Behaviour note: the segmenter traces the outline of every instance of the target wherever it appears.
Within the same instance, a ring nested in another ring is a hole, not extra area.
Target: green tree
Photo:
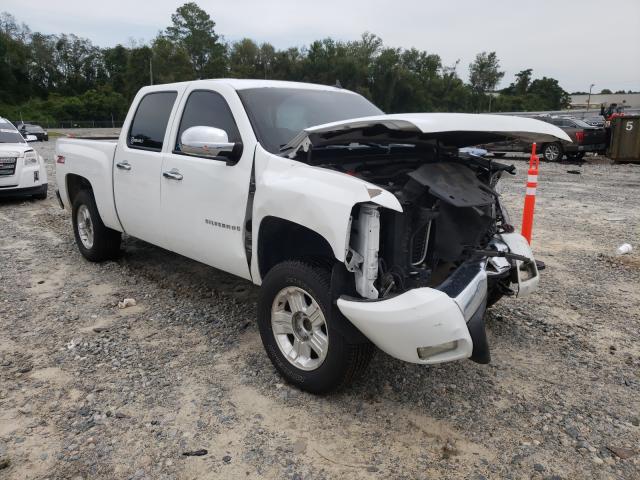
[[[570,98],[568,93],[561,87],[556,79],[545,77],[541,79],[537,79],[532,82],[528,92],[529,94],[538,96],[540,100],[540,106],[544,107],[538,110],[550,110],[563,109],[568,107],[570,103]]]
[[[515,75],[515,80],[503,91],[513,95],[525,95],[530,87],[533,69],[527,69],[519,72]]]
[[[504,72],[500,71],[499,61],[495,52],[482,52],[477,54],[475,59],[469,66],[469,83],[475,98],[475,106],[479,111],[485,103],[485,97],[488,92],[493,92],[500,81],[504,77]]]
[[[603,94],[612,94],[612,91],[609,89],[602,89],[600,93]]]
[[[130,100],[134,97],[137,91],[141,88],[151,83],[150,74],[150,62],[153,56],[153,52],[151,48],[147,46],[143,46],[130,49],[128,59],[126,74],[126,87],[125,96]]]
[[[258,53],[258,63],[260,72],[260,76],[266,79],[270,78],[272,66],[275,58],[275,49],[270,43],[264,43],[260,45]]]
[[[558,109],[568,105],[568,95],[553,78],[534,79],[531,68],[518,72],[513,81],[497,98],[487,96],[487,92],[494,90],[504,75],[495,52],[478,54],[470,66],[469,83],[465,83],[457,73],[458,62],[446,67],[437,54],[414,48],[406,49],[385,46],[381,38],[368,32],[352,42],[326,38],[312,42],[309,46],[277,49],[268,43],[259,44],[249,38],[228,44],[216,33],[213,18],[195,3],[185,3],[171,16],[171,25],[149,43],[100,49],[87,40],[71,34],[50,35],[31,31],[9,14],[0,14],[0,104],[3,114],[16,116],[21,112],[33,118],[50,119],[110,119],[111,115],[124,116],[127,104],[141,87],[151,83],[150,66],[153,65],[153,84],[224,76],[305,81],[334,85],[338,81],[344,87],[364,95],[389,113],[419,111],[485,111],[492,100],[491,109],[520,111]]]
[[[270,70],[270,78],[275,79],[297,81],[303,79],[302,65],[304,54],[296,47],[292,47],[285,50],[276,51],[272,63]]]
[[[565,108],[569,105],[570,99],[569,94],[561,88],[557,80],[551,78],[545,77],[531,81],[532,73],[531,68],[518,73],[514,82],[508,87],[503,90],[494,105],[496,110],[505,111],[533,111],[556,110]]]
[[[152,59],[154,82],[155,84],[168,83],[191,80],[196,78],[187,52],[181,45],[174,42],[163,36],[159,36],[152,42]]]
[[[224,74],[226,66],[225,47],[219,40],[219,36],[215,33],[215,23],[206,11],[202,10],[195,2],[189,2],[177,8],[176,12],[171,16],[172,24],[166,30],[166,35],[168,39],[181,45],[186,51],[189,57],[195,74],[197,78],[204,78],[208,76],[218,76]]]
[[[130,51],[122,45],[119,44],[114,47],[105,49],[102,52],[103,60],[107,78],[108,78],[107,84],[111,86],[114,90],[121,93],[126,92],[126,78]]]
[[[234,43],[229,50],[229,64],[232,77],[239,78],[255,78],[259,77],[258,69],[259,57],[259,47],[253,40],[246,38]]]

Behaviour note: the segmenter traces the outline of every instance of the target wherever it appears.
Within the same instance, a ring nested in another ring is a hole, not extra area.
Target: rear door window
[[[140,102],[138,106],[130,128],[127,140],[127,145],[131,148],[135,148],[156,151],[161,151],[166,130],[170,114],[177,96],[177,92],[173,91],[169,92],[155,92],[145,95]]]

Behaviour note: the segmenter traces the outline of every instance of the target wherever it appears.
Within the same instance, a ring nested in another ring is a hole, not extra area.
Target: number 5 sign
[[[627,121],[625,126],[625,130],[630,131],[634,130],[633,129],[633,122],[631,121]]]

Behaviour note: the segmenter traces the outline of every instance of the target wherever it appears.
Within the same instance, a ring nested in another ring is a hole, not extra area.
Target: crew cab
[[[144,87],[137,93],[117,140],[59,139],[56,148],[57,182],[62,205],[70,210],[78,250],[91,262],[117,257],[122,232],[261,285],[257,319],[263,345],[274,366],[286,380],[310,392],[324,393],[345,385],[364,370],[376,346],[397,359],[420,364],[431,364],[468,358],[485,364],[490,358],[483,320],[486,307],[506,294],[525,295],[535,289],[540,277],[527,240],[515,232],[495,187],[502,174],[513,173],[514,167],[458,152],[462,147],[515,137],[528,141],[569,141],[565,133],[551,124],[530,119],[488,115],[456,114],[385,114],[362,96],[339,88],[292,82],[218,79]]]
[[[537,146],[537,150],[546,161],[561,161],[565,155],[570,160],[581,160],[587,152],[604,153],[607,145],[607,134],[606,129],[591,125],[580,119],[575,118],[543,115],[535,118],[557,126],[565,132],[570,139],[570,142],[557,141],[543,142]],[[515,138],[507,141],[494,143],[481,146],[498,156],[502,156],[507,152],[531,153],[531,143]]]
[[[12,123],[0,116],[0,196],[31,196],[37,199],[46,199],[48,188],[47,174],[44,160],[27,142],[37,141],[35,136],[28,135],[23,136]]]

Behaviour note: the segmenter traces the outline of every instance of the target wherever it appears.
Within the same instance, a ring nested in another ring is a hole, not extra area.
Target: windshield
[[[0,143],[25,143],[23,136],[18,132],[12,124],[5,122],[0,122]]]
[[[264,148],[272,153],[278,153],[281,147],[287,143],[303,129],[313,126],[348,119],[382,114],[383,112],[362,96],[348,92],[294,88],[256,88],[237,91],[249,116],[258,140]]]

